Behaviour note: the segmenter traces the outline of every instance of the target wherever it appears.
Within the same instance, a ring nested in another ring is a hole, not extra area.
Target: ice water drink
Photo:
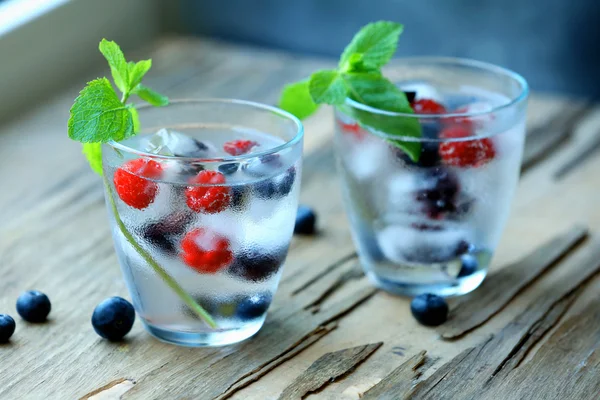
[[[361,262],[367,275],[376,285],[393,292],[408,295],[431,293],[448,296],[466,293],[476,288],[483,280],[507,219],[518,179],[525,135],[525,101],[527,89],[522,78],[500,68],[474,62],[448,59],[417,59],[398,63],[392,71],[396,73],[398,86],[411,97],[415,115],[390,115],[382,114],[381,118],[417,118],[421,127],[422,137],[402,139],[420,143],[420,157],[416,162],[390,141],[392,137],[358,124],[354,116],[358,107],[363,112],[378,113],[350,100],[336,111],[335,144],[345,203]]]
[[[276,290],[293,232],[301,174],[302,128],[296,119],[279,110],[246,102],[198,101],[174,103],[165,109],[149,109],[140,113],[144,134],[103,147],[104,173],[109,183],[108,203],[113,198],[121,221],[137,245],[143,248],[178,287],[175,291],[125,233],[113,214],[113,238],[124,276],[136,310],[151,334],[167,342],[193,346],[229,344],[246,338],[260,330]],[[182,298],[181,291],[188,295],[210,315],[216,326],[210,327]]]

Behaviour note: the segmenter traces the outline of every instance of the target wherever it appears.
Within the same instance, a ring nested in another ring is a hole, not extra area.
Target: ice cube
[[[217,155],[217,151],[213,146],[208,143],[203,142],[179,132],[169,129],[163,128],[154,134],[150,139],[147,145],[147,151],[157,154],[177,156],[178,157],[203,158],[210,158]]]
[[[447,227],[437,227],[434,229],[422,229],[418,227],[408,227],[404,225],[389,225],[377,233],[378,242],[385,256],[393,262],[402,263],[408,262],[421,263],[439,263],[451,260],[459,256],[468,250],[468,243],[467,236],[464,231]]]
[[[353,146],[349,154],[345,159],[346,166],[350,173],[355,176],[358,180],[365,180],[375,178],[375,175],[384,176],[394,168],[395,161],[394,156],[388,144],[383,140],[377,137],[373,137],[363,141],[359,145]]]

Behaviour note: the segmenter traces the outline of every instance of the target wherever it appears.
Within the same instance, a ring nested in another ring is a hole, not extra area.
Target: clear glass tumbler
[[[371,108],[349,99],[336,110],[335,150],[343,188],[343,198],[362,265],[369,279],[377,286],[395,293],[412,296],[427,293],[449,296],[467,293],[478,287],[485,278],[491,258],[502,234],[518,180],[525,136],[526,101],[528,94],[528,85],[521,76],[500,67],[476,61],[448,58],[410,58],[396,60],[385,73],[403,90],[417,99],[430,99],[443,106],[442,111],[427,105],[425,101],[419,102],[422,114],[399,114]],[[356,122],[355,115],[368,115],[367,121],[384,121],[389,125],[418,121],[422,133],[420,138],[392,136]],[[420,159],[416,163],[404,152],[392,144],[392,139],[419,145]]]
[[[286,257],[294,226],[300,184],[303,128],[299,120],[286,112],[269,106],[240,100],[207,99],[175,101],[163,108],[143,107],[139,109],[141,131],[139,135],[118,143],[112,142],[103,146],[103,162],[105,191],[116,252],[136,311],[150,333],[162,341],[187,346],[214,346],[234,343],[250,337],[261,328],[281,275],[281,267]]]

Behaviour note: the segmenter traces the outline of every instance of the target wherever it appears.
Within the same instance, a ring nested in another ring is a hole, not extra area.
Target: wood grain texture
[[[366,392],[361,397],[362,400],[398,400],[402,394],[407,393],[411,390],[416,380],[421,376],[420,368],[424,365],[426,357],[426,351],[421,351],[406,361],[388,375],[381,381]]]
[[[553,152],[559,150],[574,133],[575,128],[579,125],[591,109],[591,105],[586,102],[578,105],[571,110],[561,113],[543,125],[529,131],[527,135],[527,144],[524,151],[521,172],[525,172],[543,160],[551,156]]]
[[[514,356],[520,361],[525,353],[534,346],[553,324],[556,324],[572,302],[575,293],[594,275],[600,270],[600,237],[596,237],[572,256],[568,258],[560,268],[565,274],[539,293],[537,299],[503,328],[499,333],[492,335],[477,346],[465,350],[439,369],[427,379],[419,383],[414,390],[409,393],[409,398],[420,399],[476,399],[494,380],[497,375],[500,381],[508,371],[507,366],[517,367],[520,363],[510,363]]]
[[[444,339],[455,339],[478,327],[502,309],[521,291],[551,267],[585,238],[587,234],[587,228],[580,226],[574,226],[568,231],[559,235],[546,243],[522,259],[492,274],[481,285],[480,289],[460,298],[457,304],[453,306],[447,322],[438,328],[438,331]]]
[[[499,399],[514,400],[526,398],[531,400],[562,399],[597,399],[600,393],[600,353],[600,300],[596,299],[589,304],[586,311],[570,318],[559,326],[558,328],[539,349],[530,361],[513,370],[502,379],[494,379],[492,384],[479,398],[486,399]]]
[[[317,392],[324,386],[349,373],[367,358],[382,345],[382,342],[359,346],[325,354],[314,362],[308,369],[294,380],[283,392],[279,397],[279,400],[302,400],[308,395]]]
[[[216,349],[183,349],[152,340],[138,321],[125,343],[111,344],[96,337],[89,323],[94,306],[107,296],[128,296],[111,243],[101,184],[87,166],[78,145],[66,139],[66,122],[70,105],[83,84],[84,80],[0,126],[0,243],[0,312],[14,313],[14,301],[21,291],[34,288],[48,293],[54,305],[49,324],[31,326],[17,319],[17,330],[10,344],[0,346],[0,398],[76,399],[123,377],[137,383],[122,398],[192,398],[273,399],[323,354],[366,343],[383,342],[383,346],[350,375],[325,387],[315,399],[338,399],[348,388],[369,387],[380,381],[403,362],[425,349],[442,364],[466,349],[475,347],[485,336],[498,331],[537,299],[550,284],[565,277],[561,268],[552,268],[479,329],[452,343],[441,341],[436,331],[418,325],[410,315],[409,300],[374,291],[365,278],[347,277],[356,256],[342,204],[331,145],[332,129],[331,110],[325,107],[305,122],[305,154],[301,201],[315,208],[319,216],[319,236],[294,238],[281,282],[265,327],[257,336],[238,346]],[[153,66],[146,83],[173,98],[198,97],[234,97],[275,104],[283,84],[300,79],[315,70],[335,65],[335,60],[318,59],[203,39],[164,38],[132,59],[153,58]],[[562,147],[533,165],[521,181],[506,231],[496,253],[492,269],[513,262],[580,220],[591,226],[600,226],[599,156],[592,157],[557,183],[551,173],[593,138],[600,123],[599,113],[594,108]],[[554,117],[571,109],[573,101],[565,98],[533,95],[529,105],[528,130],[547,125]],[[109,71],[96,71],[87,78],[107,75]],[[305,308],[317,301],[318,307]]]

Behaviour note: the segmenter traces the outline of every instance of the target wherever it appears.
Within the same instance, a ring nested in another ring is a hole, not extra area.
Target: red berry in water
[[[113,181],[115,186],[116,191],[121,200],[130,206],[139,209],[143,209],[149,206],[155,199],[158,188],[158,184],[148,179],[158,179],[162,176],[163,168],[158,162],[141,158],[129,161],[116,170]]]
[[[431,99],[419,99],[412,103],[412,107],[416,114],[442,114],[446,113],[445,107],[437,102]]]
[[[492,140],[487,138],[448,142],[443,142],[440,146],[440,154],[444,162],[448,165],[459,167],[480,167],[491,161],[495,156],[496,152]],[[471,131],[466,127],[461,125],[446,127],[439,136],[442,138],[463,138],[471,136]]]
[[[223,147],[224,151],[231,155],[235,156],[242,155],[247,153],[255,146],[259,145],[257,142],[249,140],[234,140],[225,143]]]
[[[199,171],[198,175],[190,180],[190,184],[200,184],[200,186],[188,186],[185,192],[187,205],[192,210],[196,212],[201,212],[211,214],[220,212],[227,208],[231,200],[231,191],[230,187],[224,186],[225,178],[222,173],[208,170]]]
[[[186,264],[198,272],[213,274],[230,265],[233,260],[233,254],[230,248],[230,244],[228,239],[208,230],[204,228],[197,228],[187,233],[181,243],[182,252],[181,257]]]
[[[353,136],[357,139],[361,139],[365,136],[365,131],[361,128],[359,124],[355,123],[346,123],[339,121],[338,122],[338,123],[342,131],[345,133],[351,134]]]

